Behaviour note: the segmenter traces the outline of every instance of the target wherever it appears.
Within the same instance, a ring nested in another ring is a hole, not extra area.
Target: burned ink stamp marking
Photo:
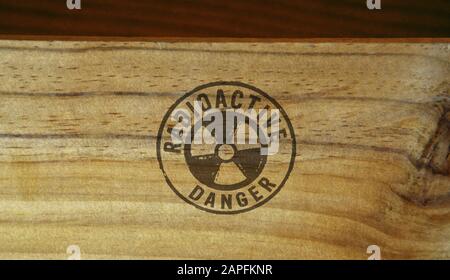
[[[182,199],[200,209],[217,214],[235,214],[251,210],[267,202],[279,192],[287,180],[293,168],[296,152],[295,134],[291,123],[285,111],[273,98],[258,88],[239,82],[215,82],[200,86],[180,98],[170,107],[163,119],[157,136],[157,156],[160,167],[169,186]]]

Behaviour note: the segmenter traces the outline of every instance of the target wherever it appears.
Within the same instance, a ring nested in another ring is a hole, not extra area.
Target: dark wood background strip
[[[450,0],[382,0],[382,10],[367,10],[366,0],[317,0],[313,1],[303,0],[281,0],[277,1],[261,0],[229,0],[225,1],[209,0],[149,0],[145,1],[133,0],[82,0],[82,10],[67,10],[66,0],[22,0],[18,1],[0,0],[0,35],[29,36],[111,36],[186,38],[190,37],[241,38],[311,38],[398,37],[402,38],[411,37],[446,38],[450,37]]]

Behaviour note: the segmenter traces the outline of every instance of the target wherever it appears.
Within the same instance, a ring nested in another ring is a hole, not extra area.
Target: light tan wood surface
[[[367,259],[366,249],[370,245],[379,245],[383,259],[412,258],[450,258],[450,179],[449,175],[450,115],[450,44],[355,43],[160,43],[0,41],[0,258],[40,258],[67,259],[66,247],[73,244],[79,245],[82,259],[98,258],[305,259]],[[164,114],[177,99],[197,86],[214,81],[239,81],[256,86],[277,100],[287,113],[293,125],[297,141],[297,151],[294,169],[282,190],[266,204],[251,211],[235,215],[217,215],[199,210],[180,199],[167,185],[156,159],[156,136]]]

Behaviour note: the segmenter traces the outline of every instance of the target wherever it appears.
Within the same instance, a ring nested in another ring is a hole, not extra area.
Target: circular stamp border
[[[158,131],[156,147],[157,151],[157,157],[160,169],[163,173],[165,179],[170,188],[182,199],[189,204],[203,211],[216,214],[226,215],[230,215],[242,213],[250,211],[263,205],[270,200],[281,190],[288,179],[294,166],[296,154],[296,140],[294,130],[287,114],[281,106],[276,100],[260,89],[242,82],[234,81],[217,81],[198,86],[182,96],[168,109],[162,120]],[[217,211],[204,208],[185,198],[173,185],[168,176],[164,168],[161,158],[161,150],[160,152],[162,136],[165,125],[171,113],[181,102],[200,90],[215,86],[234,86],[246,88],[254,91],[260,94],[266,98],[271,102],[279,109],[287,123],[289,129],[292,136],[292,145],[293,145],[291,157],[287,173],[277,189],[265,199],[258,203],[248,208],[234,211]]]

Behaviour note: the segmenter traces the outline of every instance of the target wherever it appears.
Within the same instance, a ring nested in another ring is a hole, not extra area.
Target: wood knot
[[[426,146],[420,159],[420,166],[430,168],[433,173],[437,174],[446,175],[450,175],[450,110],[444,107],[442,115],[437,126],[435,134],[431,138]]]

